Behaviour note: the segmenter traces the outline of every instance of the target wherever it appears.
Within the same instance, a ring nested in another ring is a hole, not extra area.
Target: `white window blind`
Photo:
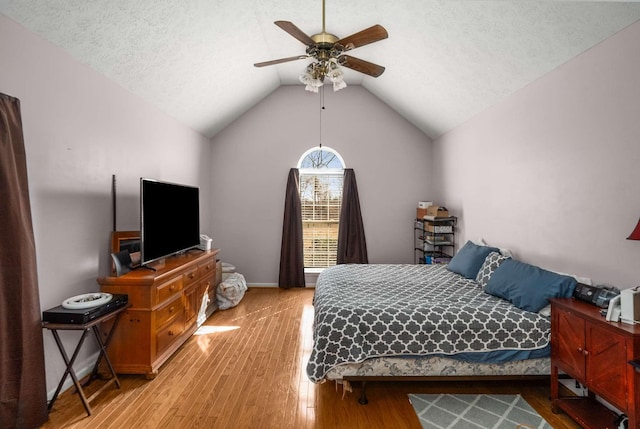
[[[342,203],[343,173],[328,173],[319,171],[310,173],[300,173],[300,191],[302,210],[302,216],[304,251],[304,268],[326,268],[336,264],[338,234],[340,211]]]

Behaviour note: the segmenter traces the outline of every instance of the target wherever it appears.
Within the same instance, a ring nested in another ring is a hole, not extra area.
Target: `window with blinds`
[[[344,170],[344,162],[338,153],[331,148],[323,147],[317,147],[308,151],[302,156],[298,165],[300,172],[300,192],[302,211],[304,258],[305,269],[318,269],[330,267],[336,264],[339,221],[342,202],[342,197]]]
[[[304,252],[304,268],[326,268],[336,264],[339,221],[342,197],[343,174],[300,174],[300,190],[302,210],[302,217]]]

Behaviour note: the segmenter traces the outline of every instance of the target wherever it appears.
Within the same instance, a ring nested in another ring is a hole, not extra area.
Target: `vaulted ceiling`
[[[0,0],[0,12],[58,46],[77,59],[199,132],[211,137],[281,85],[299,84],[298,77],[310,60],[302,60],[261,68],[252,66],[257,62],[304,54],[304,45],[272,23],[277,20],[291,21],[309,36],[322,31],[322,0],[4,0]],[[326,31],[342,38],[376,24],[384,25],[390,38],[354,50],[349,54],[387,67],[381,77],[374,78],[349,70],[345,70],[345,81],[350,85],[361,85],[382,100],[429,136],[435,138],[640,19],[640,2],[627,2],[496,0],[326,0]]]

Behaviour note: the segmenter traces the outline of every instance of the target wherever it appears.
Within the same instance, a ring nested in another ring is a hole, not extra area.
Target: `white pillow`
[[[537,313],[545,317],[551,317],[551,304],[549,304],[540,310]]]
[[[500,254],[504,256],[509,258],[513,258],[513,254],[510,250],[506,248],[502,248],[498,247]],[[483,238],[480,238],[478,241],[474,241],[475,244],[485,246],[489,246]],[[492,247],[496,247],[498,246],[494,246]]]
[[[573,277],[577,282],[588,285],[593,285],[593,283],[592,279],[571,274],[560,272],[554,271],[555,273],[566,276]]]

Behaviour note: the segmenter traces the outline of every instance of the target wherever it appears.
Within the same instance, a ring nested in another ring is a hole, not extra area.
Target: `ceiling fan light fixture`
[[[315,93],[317,93],[319,88],[324,84],[324,74],[322,65],[319,63],[312,63],[307,66],[305,70],[299,77],[300,82],[306,85],[305,90]]]
[[[275,21],[276,25],[288,33],[306,46],[306,55],[288,57],[254,64],[255,68],[278,64],[301,59],[310,59],[314,60],[298,78],[304,84],[306,90],[317,93],[319,88],[324,84],[325,77],[329,77],[333,84],[335,92],[348,86],[344,81],[344,75],[339,65],[373,77],[378,77],[384,72],[385,68],[376,64],[347,55],[343,53],[368,44],[388,38],[388,32],[381,25],[375,25],[351,35],[340,39],[336,36],[325,31],[325,1],[322,0],[322,32],[309,36],[290,21]]]
[[[347,87],[347,85],[342,78],[338,78],[340,79],[333,80],[333,86],[334,92],[336,92]]]
[[[335,59],[327,61],[319,61],[309,64],[304,71],[299,77],[300,82],[306,85],[305,90],[312,92],[317,93],[319,87],[323,86],[325,78],[329,78],[333,85],[334,92],[346,87],[347,85],[343,78],[343,73]]]
[[[343,79],[344,74],[335,60],[329,61],[329,69],[327,75],[333,84],[334,93],[347,87],[346,83]]]
[[[307,84],[305,87],[305,90],[314,93],[318,93],[319,89],[323,84],[321,81],[318,85],[318,83],[314,82],[314,83]]]

